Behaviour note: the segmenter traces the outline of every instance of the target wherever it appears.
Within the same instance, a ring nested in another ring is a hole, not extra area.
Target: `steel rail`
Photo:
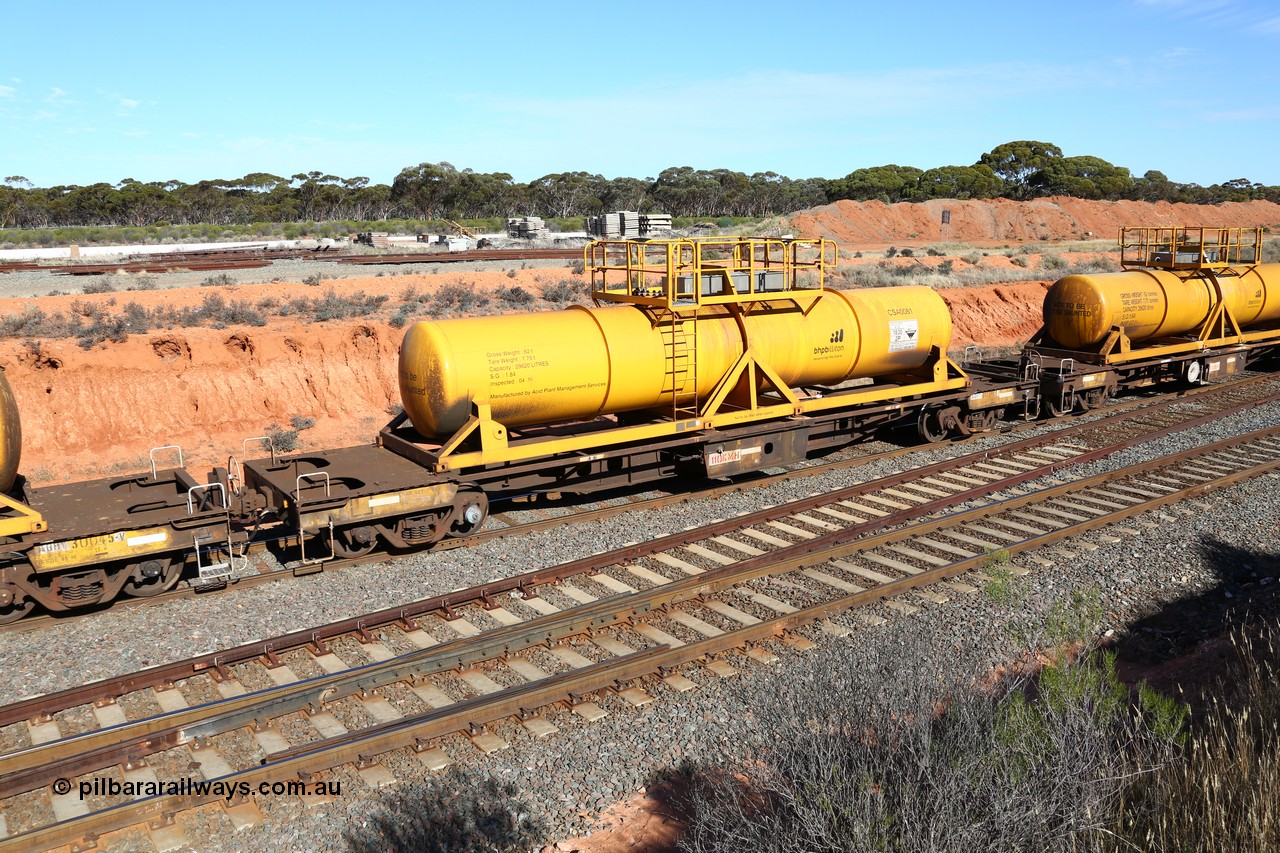
[[[483,249],[453,252],[429,252],[371,255],[349,255],[330,258],[340,264],[349,265],[403,264],[416,263],[450,263],[455,262],[552,259],[559,260],[581,260],[582,248],[574,249]]]
[[[345,634],[366,634],[371,629],[397,622],[412,630],[415,618],[437,612],[450,619],[458,608],[470,604],[489,606],[493,596],[518,590],[527,594],[533,587],[585,574],[616,561],[635,559],[744,527],[941,473],[947,470],[1056,442],[1087,429],[1111,426],[1111,416],[1101,419],[897,473],[828,493],[809,497],[600,554],[439,595],[344,620],[246,644],[24,700],[0,708],[0,727],[29,719],[46,719],[50,714],[77,705],[105,701],[147,687],[164,686],[187,677],[306,645],[322,645],[325,641]],[[1225,413],[1258,405],[1260,401],[1252,401],[1165,427],[992,483],[975,491],[986,494],[1078,464],[1099,459],[1119,449],[1217,420]],[[980,495],[969,491],[930,502],[852,527],[859,535],[882,526],[905,523],[918,516],[945,509]],[[825,534],[807,544],[815,544],[831,534]],[[1280,392],[1265,399],[1280,399]]]
[[[247,785],[286,778],[308,779],[311,774],[352,762],[362,766],[379,754],[515,715],[527,715],[531,709],[566,700],[759,640],[855,606],[906,592],[983,566],[991,555],[978,555],[713,637],[676,647],[659,646],[437,709],[415,716],[388,722],[273,754],[262,765],[207,781]],[[1168,467],[1258,439],[1280,435],[1280,427],[1273,427],[1131,466],[930,521],[910,529],[885,533],[884,537],[909,538],[942,526],[959,526],[980,518],[1087,490],[1098,485]],[[223,799],[220,794],[159,796],[120,805],[18,835],[0,842],[0,850],[13,845],[58,846],[137,824],[156,815],[171,819],[176,812]],[[1012,554],[1030,550],[1280,469],[1280,459],[1272,459],[1199,483],[1008,545],[1004,550]],[[686,588],[706,585],[707,590],[683,597],[674,590],[663,588],[674,600],[687,600],[734,582],[730,577],[744,574],[736,565],[678,582]],[[837,543],[782,562],[791,567],[825,561],[876,545],[868,541]],[[615,607],[619,599],[650,598],[651,590],[600,600]]]
[[[1092,486],[1195,458],[1259,437],[1280,433],[1276,427],[1033,493],[933,519],[917,519],[1054,473],[1070,464],[1081,464],[1106,455],[1103,450],[1038,468],[866,522],[657,587],[620,596],[612,596],[556,614],[536,618],[366,666],[99,730],[0,756],[0,797],[35,788],[61,776],[70,776],[236,728],[255,719],[292,712],[415,676],[431,674],[490,659],[508,652],[555,641],[705,595],[762,576],[781,573],[943,529],[1088,488]],[[768,517],[762,512],[733,519],[738,528],[751,526]],[[596,568],[628,559],[610,551]],[[617,604],[625,600],[625,616]]]

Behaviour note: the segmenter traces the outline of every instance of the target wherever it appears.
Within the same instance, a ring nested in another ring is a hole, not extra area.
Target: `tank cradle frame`
[[[837,418],[843,410],[884,405],[901,409],[903,401],[953,392],[966,397],[970,382],[968,375],[935,347],[919,372],[896,375],[853,387],[817,389],[799,396],[788,388],[785,398],[775,390],[776,377],[748,351],[695,418],[684,420],[649,418],[638,424],[625,417],[608,417],[580,423],[512,430],[494,420],[486,403],[474,401],[468,423],[441,444],[425,442],[409,425],[403,412],[378,434],[378,444],[435,472],[469,476],[488,469],[540,460],[592,461],[604,449],[630,447],[674,438],[691,448],[703,434],[714,438],[732,428],[780,420],[805,421],[828,412]],[[750,405],[725,410],[726,389],[744,381],[750,390]]]

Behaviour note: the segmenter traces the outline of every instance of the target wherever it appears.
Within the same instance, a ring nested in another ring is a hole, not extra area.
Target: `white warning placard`
[[[919,338],[918,319],[905,319],[889,321],[889,352],[898,352],[917,348]]]

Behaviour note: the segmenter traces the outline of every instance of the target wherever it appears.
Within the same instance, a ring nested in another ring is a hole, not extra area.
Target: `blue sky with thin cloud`
[[[1174,181],[1210,184],[1238,178],[1280,185],[1280,5],[1240,0],[1129,0],[1074,3],[642,3],[286,3],[52,3],[7,8],[5,47],[0,53],[0,176],[23,175],[39,186],[96,182],[228,179],[259,171],[284,175],[313,170],[389,183],[402,167],[426,161],[512,174],[520,182],[568,169],[644,178],[671,166],[777,172],[794,177],[838,177],[860,167],[893,163],[923,167],[970,164],[999,143],[1024,138],[1056,143],[1067,155],[1096,155],[1139,174],[1157,168]]]

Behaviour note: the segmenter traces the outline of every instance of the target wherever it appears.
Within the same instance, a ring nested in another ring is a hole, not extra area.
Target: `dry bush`
[[[313,322],[321,322],[364,317],[376,312],[390,298],[385,295],[367,296],[362,290],[348,295],[340,296],[330,288],[322,299],[313,299],[306,297],[292,299],[278,310],[279,315],[299,315],[301,319],[307,319]]]
[[[1086,274],[1102,272],[1113,272],[1119,270],[1119,265],[1113,257],[1104,256],[1091,259],[1074,262],[1063,274]]]
[[[87,282],[82,288],[83,294],[97,294],[115,292],[117,288],[110,278],[103,278],[98,280]]]
[[[1212,705],[1199,717],[1178,761],[1171,761],[1136,785],[1126,808],[1120,832],[1136,849],[1214,853],[1218,851],[1259,851],[1280,849],[1280,651],[1275,633],[1269,629],[1258,638],[1238,633],[1231,638],[1238,657],[1219,683]]]
[[[1262,259],[1265,262],[1280,262],[1280,238],[1268,238],[1263,240]]]
[[[498,289],[495,294],[498,299],[506,304],[514,306],[526,306],[536,301],[536,297],[526,289],[518,285],[510,285],[512,286]]]
[[[385,798],[360,826],[349,828],[346,834],[348,849],[357,853],[384,853],[500,853],[535,850],[547,837],[545,822],[533,814],[512,783],[499,783],[476,772],[455,770],[444,776],[421,783],[416,783]]]
[[[437,290],[430,305],[429,312],[434,318],[449,315],[464,315],[488,304],[490,300],[488,294],[476,289],[475,284],[445,284]]]
[[[1151,697],[1157,710],[1133,713],[1109,657],[1090,657],[1076,664],[1060,659],[1037,674],[1013,674],[992,685],[972,685],[972,675],[985,671],[984,662],[967,647],[959,650],[913,626],[882,635],[870,650],[832,643],[821,649],[811,667],[784,669],[767,691],[742,687],[737,695],[752,729],[741,765],[694,769],[683,849],[696,853],[745,850],[770,851],[1112,850],[1116,844],[1110,829],[1131,779],[1164,761],[1176,743],[1179,715]],[[1093,618],[1086,608],[1082,618],[1060,613],[1058,625],[1076,629]],[[1070,634],[1057,629],[1040,635],[1034,649]]]
[[[542,286],[541,291],[541,296],[545,301],[561,304],[578,301],[586,298],[588,291],[586,283],[576,280],[566,279]]]
[[[390,327],[398,329],[404,327],[414,315],[414,312],[409,305],[402,305],[392,314],[388,321]]]
[[[286,429],[277,423],[270,423],[265,430],[268,446],[276,453],[287,453],[299,448],[299,435],[297,429]]]

